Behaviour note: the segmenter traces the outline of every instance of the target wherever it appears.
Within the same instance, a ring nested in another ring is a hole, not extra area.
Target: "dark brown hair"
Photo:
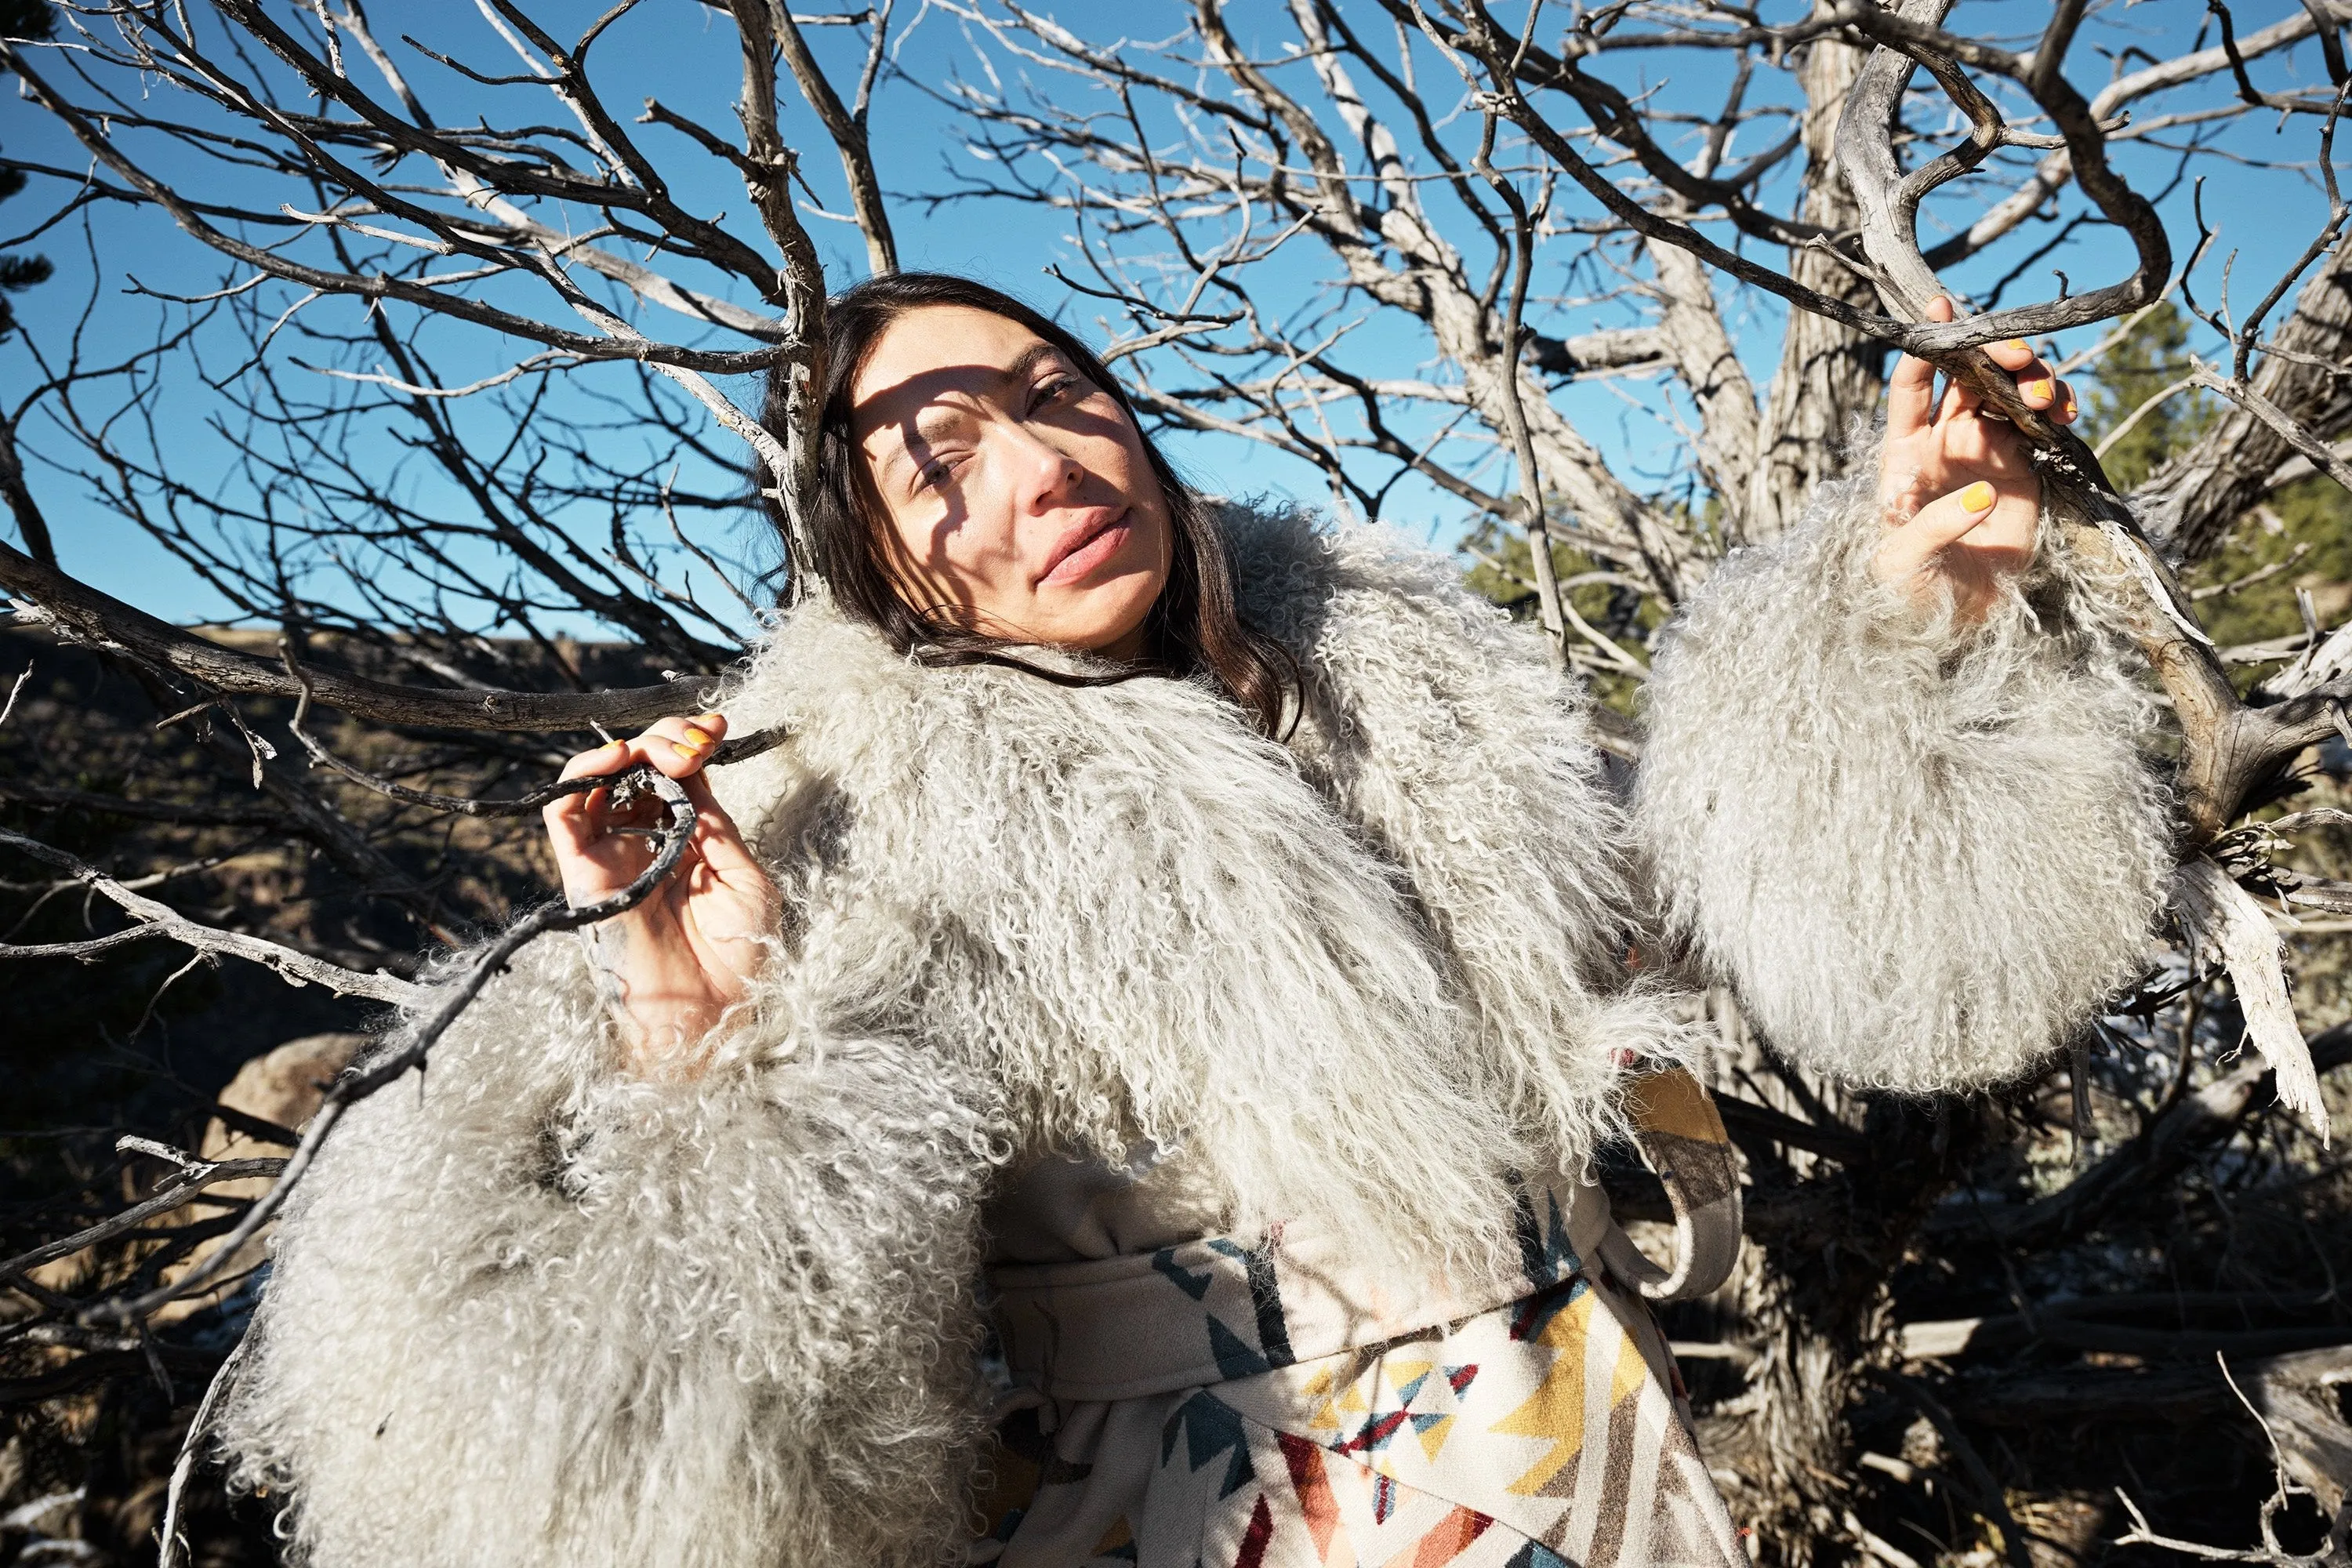
[[[942,665],[992,662],[1066,684],[1102,685],[1143,675],[1207,676],[1269,734],[1278,734],[1298,676],[1295,662],[1279,644],[1245,625],[1239,615],[1232,565],[1223,541],[1199,494],[1181,479],[1146,433],[1123,387],[1097,355],[1066,330],[1013,296],[971,279],[940,273],[901,272],[864,279],[829,300],[816,488],[808,509],[808,563],[845,613],[878,629],[895,648]],[[1024,326],[1066,356],[1079,375],[1108,394],[1139,432],[1151,472],[1162,489],[1173,538],[1168,581],[1146,616],[1146,655],[1137,665],[1101,674],[1075,675],[1034,665],[1007,654],[1013,644],[952,625],[905,600],[886,563],[882,516],[852,428],[851,385],[883,333],[900,315],[929,306],[960,306],[992,313]],[[788,388],[782,367],[769,377],[763,417],[772,431],[783,428]],[[763,493],[762,503],[781,533],[785,523],[777,499]]]

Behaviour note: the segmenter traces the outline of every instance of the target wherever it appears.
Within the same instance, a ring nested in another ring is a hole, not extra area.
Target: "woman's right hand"
[[[674,1068],[685,1063],[726,1007],[741,999],[766,958],[768,939],[775,933],[780,900],[773,883],[747,850],[734,824],[712,795],[702,768],[726,735],[726,720],[717,713],[662,720],[637,737],[578,754],[564,768],[562,778],[614,774],[642,763],[679,782],[698,816],[684,857],[674,873],[639,905],[592,929],[627,1048],[640,1069]],[[623,809],[614,806],[608,788],[563,796],[544,808],[543,816],[567,900],[578,907],[622,891],[651,865],[657,845],[665,810],[649,793]]]

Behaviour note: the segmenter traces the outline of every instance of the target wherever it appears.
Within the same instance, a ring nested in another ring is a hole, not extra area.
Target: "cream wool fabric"
[[[1055,1153],[1114,1163],[1147,1142],[1209,1174],[1223,1229],[1245,1236],[1296,1217],[1462,1269],[1515,1265],[1512,1173],[1578,1170],[1622,1125],[1615,1090],[1629,1053],[1682,1060],[1695,1043],[1664,997],[1628,984],[1630,847],[1587,740],[1583,701],[1549,669],[1537,638],[1465,593],[1446,564],[1377,534],[1315,535],[1302,517],[1231,512],[1249,615],[1296,649],[1306,710],[1290,745],[1258,738],[1204,685],[1147,678],[1076,690],[995,667],[926,669],[816,599],[781,626],[724,704],[737,731],[785,724],[788,744],[716,773],[714,785],[785,897],[774,962],[723,1023],[711,1068],[691,1083],[621,1074],[582,947],[542,942],[465,1015],[419,1082],[404,1082],[360,1105],[332,1140],[282,1223],[252,1360],[232,1394],[223,1436],[247,1480],[289,1495],[298,1554],[337,1568],[376,1564],[931,1563],[961,1541],[971,1479],[980,1212],[998,1171]],[[1860,802],[1839,804],[1847,834],[1780,848],[1769,837],[1819,784],[1805,752],[1759,743],[1744,707],[1916,756],[1902,724],[1832,715],[1886,700],[1842,665],[1758,663],[1785,612],[1734,573],[1662,677],[1656,815],[1675,797],[1712,802],[1734,837],[1668,841],[1660,863],[1686,873],[1693,854],[1747,856],[1727,903],[1717,879],[1675,882],[1684,916],[1712,942],[1718,926],[1781,1036],[1846,1041],[1842,949],[1783,944],[1810,977],[1749,979],[1768,882],[1807,877],[1807,897],[1991,895],[2003,916],[1970,951],[2014,967],[2046,926],[2016,922],[2031,887],[2091,902],[2097,889],[2137,889],[2084,850],[2003,860],[2014,879],[1934,881],[1963,836],[2037,830],[1991,798],[1926,818],[1928,800],[1864,832]],[[1977,991],[1901,1019],[1926,1065],[1882,1076],[1978,1079],[1980,1037],[2046,1038],[2057,1004],[2045,993]],[[2053,666],[2028,684],[2036,731],[2082,755],[2127,757],[2131,713],[2110,681]],[[1928,830],[1927,880],[1869,858]],[[1724,630],[1754,638],[1729,658],[1702,659]],[[2014,684],[1975,682],[1989,723]],[[1851,764],[1888,779],[1910,765],[1873,756]],[[1990,1020],[1980,1008],[2026,1005],[2030,1023]]]
[[[2007,1079],[2055,1048],[2105,994],[2138,973],[2172,860],[2168,793],[2135,747],[2149,730],[2152,705],[2100,605],[2117,587],[2084,579],[2045,533],[2040,558],[1975,629],[1923,615],[1870,577],[1867,560],[1881,536],[1874,452],[1861,454],[1848,480],[1822,487],[1801,526],[1770,548],[1736,552],[1691,606],[1658,658],[1648,689],[1649,736],[1636,785],[1638,821],[1670,921],[1737,990],[1750,1018],[1784,1056],[1847,1081],[1908,1090],[1977,1087]]]

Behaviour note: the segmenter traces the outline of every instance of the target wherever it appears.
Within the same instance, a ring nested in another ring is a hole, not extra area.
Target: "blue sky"
[[[147,343],[175,310],[126,291],[128,283],[190,293],[218,286],[229,269],[156,215],[105,204],[39,237],[34,246],[58,265],[56,279],[16,301],[29,337],[51,350],[78,329],[93,361]],[[2308,173],[2263,165],[2309,157],[2309,121],[2277,130],[2265,115],[2226,132],[2204,205],[2221,238],[2198,277],[2209,300],[2233,249],[2233,296],[2242,307],[2324,220],[2326,205]],[[904,264],[979,275],[1090,325],[1100,307],[1070,300],[1044,268],[1071,259],[1069,215],[996,200],[937,206],[899,198],[893,209]],[[716,128],[727,128],[736,78],[731,28],[686,0],[653,0],[600,43],[596,79],[617,110],[650,94]],[[877,155],[885,186],[904,197],[946,190],[971,163],[957,119],[918,88],[976,71],[971,34],[952,16],[931,10],[903,44],[897,62],[908,79],[885,79],[877,113]],[[37,467],[33,475],[69,570],[156,613],[182,621],[220,617],[224,604],[165,550],[60,474]],[[1679,458],[1654,386],[1614,381],[1563,388],[1559,405],[1637,484],[1669,480]],[[219,346],[181,357],[166,371],[159,438],[179,473],[200,484],[236,482],[205,424],[222,406],[199,371],[226,363]],[[2105,68],[2098,48],[2173,53],[2206,19],[2195,0],[2108,6],[2076,51],[2075,80],[2093,90]],[[470,2],[415,0],[377,9],[386,43],[405,31],[487,71],[514,70],[513,58]],[[1324,489],[1301,465],[1231,438],[1192,437],[1175,443],[1179,458],[1217,489],[1279,489],[1320,503]],[[740,184],[670,132],[643,127],[644,144],[663,160],[690,209],[744,216]],[[47,115],[12,96],[0,103],[0,145],[12,156],[78,171],[87,160]],[[477,89],[402,45],[401,64],[446,120],[453,104],[494,113],[530,89]],[[2019,284],[2022,298],[2048,289],[2047,265],[2064,266],[2078,289],[2119,274],[2123,256],[2111,231],[2095,231]],[[1351,345],[1362,368],[1387,374],[1423,374],[1424,348],[1412,328],[1377,321]],[[1181,6],[1157,1],[1113,8],[1066,7],[1074,26],[1105,37],[1111,16],[1137,37],[1167,37],[1181,27]],[[1769,374],[1781,329],[1778,308],[1753,298],[1734,302],[1730,316],[1754,374]],[[1400,488],[1389,519],[1446,539],[1462,525],[1462,509],[1429,486]],[[124,143],[180,189],[217,191],[221,175],[188,151],[126,136]],[[1676,61],[1682,77],[1653,81],[1633,68],[1608,68],[1624,87],[1655,89],[1659,103],[1707,102],[1717,61]],[[1296,36],[1270,0],[1238,0],[1229,14],[1246,45],[1269,57]],[[810,183],[841,209],[839,167],[805,109],[786,128],[804,153]],[[1303,242],[1269,270],[1268,289],[1305,306],[1328,263]],[[864,272],[864,247],[852,227],[809,218],[832,279],[845,281]],[[506,344],[443,332],[447,374],[484,374],[511,358]],[[0,212],[0,232],[19,233],[57,203],[64,183],[39,180]],[[2024,0],[1977,0],[1960,12],[1960,25],[2032,26],[2042,8]],[[2307,45],[2257,69],[2266,86],[2320,79],[2316,50]],[[0,347],[0,392],[14,405],[37,374],[24,341]],[[2021,241],[1951,274],[1960,287],[1980,289],[2037,242]],[[2170,154],[2137,148],[2118,160],[2145,189],[2168,177]],[[2236,7],[2241,33],[2290,14],[2295,0],[2251,0]],[[849,75],[847,29],[812,30],[838,80]],[[541,5],[532,13],[562,36],[602,6]],[[2181,259],[2193,241],[2185,184],[2165,204]],[[1630,321],[1620,306],[1569,313],[1552,325],[1570,331]],[[305,195],[233,173],[229,180],[273,204]],[[67,448],[37,416],[26,432],[34,457]],[[1538,286],[1556,288],[1570,240],[1553,241]],[[461,503],[420,479],[413,493],[423,508]],[[188,114],[182,96],[163,91],[154,108]],[[2225,89],[2219,81],[2197,91],[2194,102],[2218,102]],[[919,0],[901,0],[901,19],[920,10]]]

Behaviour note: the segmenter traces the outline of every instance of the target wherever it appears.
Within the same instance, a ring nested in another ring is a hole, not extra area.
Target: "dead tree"
[[[2070,544],[2138,584],[2134,632],[2179,721],[2184,947],[2067,1060],[2000,1102],[1908,1103],[1843,1093],[1777,1064],[1722,996],[1724,1110],[1750,1162],[1753,1258],[1693,1342],[1736,1377],[1706,1398],[1706,1430],[1775,1558],[1907,1557],[1880,1530],[1929,1470],[2022,1563],[2023,1533],[1977,1439],[2032,1396],[2063,1420],[2124,1397],[2097,1377],[2026,1395],[1969,1363],[1989,1314],[1919,1317],[1902,1284],[1952,1246],[2029,1266],[2079,1246],[2221,1146],[2287,1139],[2268,1099],[2322,1118],[2321,1076],[2351,1057],[2335,1034],[2305,1044],[2264,909],[2352,913],[2352,888],[2279,860],[2324,812],[2251,826],[2312,747],[2348,730],[2352,633],[2309,627],[2259,688],[2242,693],[2178,581],[2293,472],[2351,479],[2347,215],[2331,159],[2347,94],[2339,0],[2313,0],[2244,32],[2218,3],[2208,37],[2158,57],[2139,44],[2089,93],[2085,0],[2060,0],[2035,38],[1996,37],[1948,0],[1818,0],[1780,16],[1658,0],[1496,10],[1480,0],[1286,0],[1240,24],[1217,0],[1175,6],[1151,45],[1093,36],[1001,0],[928,0],[971,40],[971,80],[895,76],[893,6],[808,17],[762,0],[705,6],[734,54],[736,126],[695,103],[614,110],[612,43],[646,20],[635,0],[561,37],[514,0],[484,6],[508,59],[390,35],[354,0],[182,8],[110,0],[65,9],[55,42],[0,45],[25,97],[79,146],[79,167],[2,159],[51,200],[37,236],[100,206],[142,214],[220,258],[216,287],[172,289],[120,260],[165,323],[150,346],[109,361],[69,327],[31,335],[40,375],[0,413],[0,483],[23,547],[0,542],[0,582],[42,636],[103,654],[219,769],[250,779],[250,805],[10,776],[0,803],[303,843],[392,922],[357,943],[222,930],[32,832],[0,839],[49,881],[121,910],[95,935],[0,948],[0,962],[85,961],[166,940],[385,1004],[408,1000],[417,943],[463,938],[503,913],[401,858],[423,822],[530,810],[560,736],[693,708],[760,619],[805,580],[793,539],[765,574],[714,542],[746,468],[793,513],[814,460],[805,397],[771,434],[729,385],[770,372],[815,384],[827,279],[800,213],[810,184],[785,132],[797,98],[835,150],[869,268],[899,262],[869,121],[882,92],[936,99],[985,157],[924,201],[1032,204],[1072,226],[1076,269],[1056,276],[1116,336],[1108,354],[1166,426],[1260,444],[1309,468],[1343,519],[1395,519],[1416,490],[1488,525],[1488,569],[1517,584],[1566,664],[1606,685],[1638,687],[1656,627],[1730,549],[1781,533],[1878,404],[1886,353],[1907,349],[1986,392],[2032,439]],[[2169,389],[2226,399],[2225,414],[2133,496],[2118,495],[2084,442],[2019,405],[1979,346],[2095,327],[2107,343],[2175,292],[2227,345]],[[205,1237],[153,1237],[151,1223],[256,1170],[152,1152],[178,1164],[136,1207],[51,1235],[5,1267],[10,1342],[121,1372],[158,1308],[219,1282],[171,1266]],[[2326,212],[2251,311],[2210,290],[2210,234],[2177,235],[2117,155],[2177,133],[2189,178],[2212,129],[2259,113],[2315,143]],[[71,575],[41,493],[66,479],[174,552],[267,645],[194,636]],[[1644,482],[1576,427],[1569,394],[1637,377],[1682,424],[1681,480]],[[399,1055],[340,1083],[266,1195],[208,1220],[221,1261],[261,1226],[344,1106],[418,1065],[471,990],[461,986]],[[2076,1140],[2099,1143],[2098,1109],[2142,1119],[2071,1180],[2038,1194],[2011,1158],[2063,1081]],[[1999,302],[2019,278],[2093,223],[2127,240],[2120,276],[2019,306]],[[200,361],[219,408],[209,438],[237,482],[199,482],[166,407],[170,372]],[[2020,1343],[2094,1348],[2210,1331],[2044,1311],[2019,1287]],[[586,619],[636,647],[652,679],[614,689],[586,666],[572,629]],[[2326,1303],[2255,1331],[2271,1357],[2352,1338]],[[1787,313],[1769,381],[1749,373],[1740,311],[1762,300]],[[42,1268],[113,1246],[124,1266],[80,1296],[42,1283]],[[1934,1457],[1855,1468],[1893,1409]],[[608,913],[546,906],[506,931],[472,982],[532,934]],[[1710,105],[1638,86],[1680,71],[1722,84]],[[1973,300],[1947,275],[2013,255],[2011,270]],[[688,195],[718,177],[740,195],[733,223]],[[2180,1374],[2178,1407],[2213,1413],[2215,1382]],[[2281,63],[2317,55],[2326,83],[2295,87]],[[2299,1181],[2302,1143],[2252,1172]],[[2010,1200],[1954,1211],[1993,1172]],[[1924,321],[1939,292],[1969,307],[1948,326]],[[2216,1066],[2248,1032],[2263,1061]]]

